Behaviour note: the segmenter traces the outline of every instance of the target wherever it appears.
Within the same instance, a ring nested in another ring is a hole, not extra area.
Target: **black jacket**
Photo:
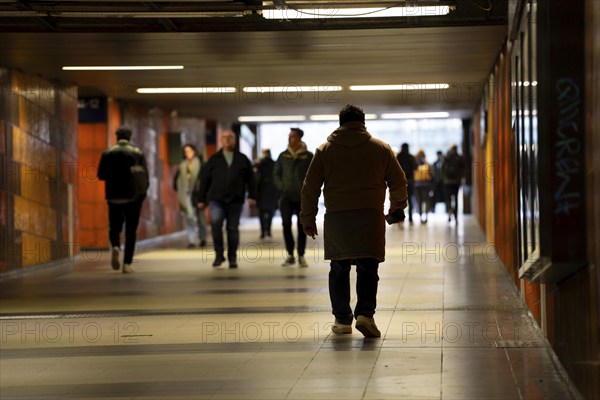
[[[145,172],[147,183],[148,179],[147,165],[144,155],[140,149],[132,145],[126,140],[119,140],[116,145],[104,151],[101,157],[98,168],[97,175],[98,179],[106,181],[105,190],[105,199],[109,200],[136,200],[135,185],[132,181],[132,176],[130,172],[132,166],[137,165],[141,166]],[[145,197],[145,193],[139,197]]]
[[[402,151],[397,154],[397,158],[401,166],[405,173],[408,183],[411,184],[414,182],[414,172],[418,165],[414,156],[409,153],[403,152]]]
[[[195,205],[200,202],[205,203],[212,201],[218,201],[226,203],[243,203],[245,199],[245,193],[247,190],[249,198],[256,199],[256,184],[253,170],[251,162],[245,155],[238,151],[234,152],[232,164],[228,165],[221,149],[210,158],[204,167],[201,174],[200,185],[195,188],[191,198]]]
[[[273,174],[275,162],[271,157],[266,158],[262,158],[255,164],[257,183],[257,206],[262,210],[273,210],[277,209],[277,204],[279,197],[279,192],[274,183]]]

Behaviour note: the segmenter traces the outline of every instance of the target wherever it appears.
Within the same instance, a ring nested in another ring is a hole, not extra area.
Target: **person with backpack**
[[[112,247],[111,252],[111,265],[114,270],[120,270],[120,234],[125,224],[125,243],[122,273],[134,273],[132,264],[136,241],[136,233],[139,222],[141,209],[149,184],[148,172],[145,157],[141,150],[130,143],[132,132],[129,128],[121,127],[116,130],[117,144],[104,151],[100,160],[97,173],[98,179],[105,181],[105,196],[108,205],[109,223],[109,239]]]
[[[430,193],[433,188],[433,170],[431,165],[427,163],[425,153],[423,150],[419,150],[415,156],[417,167],[414,173],[414,189],[417,206],[417,211],[420,217],[421,223],[427,223],[427,215],[431,208],[431,198]]]
[[[465,168],[464,159],[457,151],[457,145],[453,144],[451,147],[443,161],[442,170],[446,206],[448,213],[448,222],[450,222],[453,215],[456,223],[458,223],[457,219],[458,201],[458,194],[464,173]]]

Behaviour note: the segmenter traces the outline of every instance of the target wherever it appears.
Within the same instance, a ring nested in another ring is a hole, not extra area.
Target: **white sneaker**
[[[298,259],[298,263],[300,267],[304,268],[308,267],[308,265],[306,261],[304,256],[299,256]]]
[[[283,267],[293,265],[295,264],[295,260],[294,256],[290,255],[286,258],[286,260],[280,265]]]
[[[131,273],[135,272],[135,271],[134,267],[130,264],[123,264],[123,272],[124,274]]]
[[[336,318],[333,325],[331,329],[333,333],[340,334],[351,334],[352,332],[352,326],[348,324],[340,324]]]
[[[362,315],[358,315],[355,326],[357,330],[358,330],[367,338],[380,338],[381,334],[376,325],[374,319]]]
[[[114,271],[115,270],[119,270],[120,268],[119,255],[120,257],[120,251],[119,247],[115,246],[112,248],[111,257],[111,265]]]

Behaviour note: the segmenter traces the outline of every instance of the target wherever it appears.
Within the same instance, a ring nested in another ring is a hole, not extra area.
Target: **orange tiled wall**
[[[79,248],[79,239],[77,234],[78,212],[76,201],[73,202],[73,218],[70,225],[68,210],[70,186],[75,200],[78,191],[77,166],[77,91],[75,87],[60,86],[38,77],[13,70],[0,69],[0,169],[0,271],[13,270],[69,257],[70,244],[76,253]],[[73,233],[73,243],[69,243],[69,230]]]
[[[97,166],[102,153],[106,148],[116,143],[115,131],[121,124],[133,129],[132,143],[143,151],[146,157],[150,176],[150,186],[146,200],[143,205],[137,237],[142,240],[177,231],[182,229],[178,211],[177,199],[171,185],[171,175],[168,162],[167,127],[165,113],[158,109],[150,109],[141,106],[121,104],[116,100],[108,99],[108,123],[91,123],[79,124],[79,176],[80,186],[79,199],[81,219],[79,228],[82,246],[86,248],[98,248],[103,249],[109,247],[108,230],[108,209],[104,196],[104,183],[96,178]]]
[[[96,178],[98,162],[102,153],[107,147],[108,138],[107,123],[87,123],[78,125],[79,157],[78,169],[79,185],[79,195],[78,200],[80,212],[80,220],[79,229],[80,241],[83,248],[106,248],[108,243],[108,212],[104,196],[104,183]]]

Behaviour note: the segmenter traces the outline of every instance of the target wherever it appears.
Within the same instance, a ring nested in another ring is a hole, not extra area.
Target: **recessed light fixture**
[[[265,87],[255,86],[257,87],[251,86],[245,87],[241,90],[248,93],[260,93],[289,92],[324,92],[341,91],[343,87],[331,85],[327,86],[308,86],[289,85],[285,86],[263,86]]]
[[[380,116],[383,119],[415,119],[436,118],[447,118],[450,116],[448,112],[422,112],[420,113],[385,113]]]
[[[531,81],[533,82],[527,81],[520,81],[518,82],[512,82],[512,85],[513,87],[518,86],[524,86],[526,87],[531,85],[532,86],[537,86],[539,82],[535,81]]]
[[[238,117],[238,122],[273,122],[294,121],[305,121],[306,119],[305,115],[282,115],[280,116],[242,116]]]
[[[429,16],[435,16],[446,15],[451,11],[449,6],[406,6],[404,7],[370,8],[321,8],[313,9],[291,8],[283,9],[263,10],[262,16],[267,19],[291,20],[292,19],[317,19],[340,18],[366,18],[389,17],[406,17]]]
[[[141,94],[208,94],[214,94],[233,93],[237,92],[235,87],[176,87],[170,88],[166,87],[164,88],[138,88],[136,91]]]
[[[185,68],[181,65],[165,65],[163,66],[63,66],[61,69],[71,71],[100,71],[123,70],[125,71],[130,70],[136,70],[134,71],[143,70],[180,70]]]
[[[382,91],[417,90],[431,90],[448,89],[450,84],[444,83],[435,83],[431,84],[419,83],[415,83],[413,84],[405,84],[383,85],[352,85],[348,88],[352,91]]]

